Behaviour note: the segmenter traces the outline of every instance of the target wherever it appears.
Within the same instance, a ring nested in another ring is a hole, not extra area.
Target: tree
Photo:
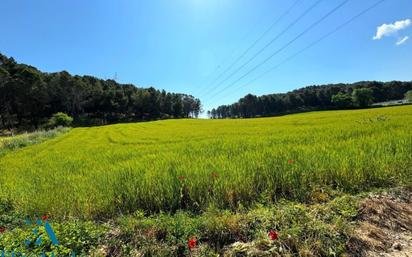
[[[360,89],[356,89],[352,92],[353,102],[359,107],[366,107],[372,104],[374,99],[373,97],[373,93],[372,89],[368,88],[358,88]]]
[[[412,90],[410,90],[406,92],[405,95],[405,100],[410,103],[412,103]]]
[[[352,98],[350,95],[340,92],[337,94],[332,96],[331,101],[333,104],[339,108],[348,108],[352,106],[353,102],[352,103]]]
[[[65,126],[69,126],[72,124],[73,120],[73,118],[66,114],[61,112],[58,112],[51,117],[49,121],[49,125],[50,127]]]
[[[401,81],[382,82],[374,81],[364,81],[351,84],[331,84],[316,86],[310,86],[294,90],[290,92],[257,96],[249,94],[230,105],[219,106],[210,112],[211,118],[243,118],[265,116],[271,116],[294,112],[317,110],[326,110],[334,108],[347,108],[355,105],[361,107],[368,106],[374,101],[382,101],[398,100],[404,96],[406,92],[412,90],[412,81],[401,82]],[[357,101],[355,102],[355,95]]]
[[[52,73],[44,73],[31,66],[17,63],[13,59],[0,54],[0,130],[5,128],[10,129],[18,127],[23,130],[31,130],[46,124],[52,115],[61,112],[71,116],[81,125],[99,125],[127,121],[153,120],[173,117],[177,118],[188,117],[197,117],[202,110],[200,100],[190,95],[160,91],[152,87],[148,88],[139,88],[131,84],[120,84],[113,80],[104,80],[89,76],[74,76],[65,71]]]

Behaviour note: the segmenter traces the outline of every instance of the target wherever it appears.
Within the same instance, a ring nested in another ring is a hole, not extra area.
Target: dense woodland
[[[237,102],[230,105],[223,105],[208,112],[208,116],[212,118],[246,118],[268,116],[272,116],[290,113],[317,110],[359,108],[366,107],[372,104],[372,103],[403,99],[408,91],[412,90],[412,81],[408,82],[395,81],[389,82],[365,81],[351,84],[334,84],[315,86],[309,86],[286,93],[257,96],[249,94],[242,98]]]
[[[102,125],[111,123],[176,118],[197,117],[201,111],[201,104],[200,100],[190,95],[160,91],[153,88],[139,88],[131,84],[120,84],[110,79],[104,80],[89,76],[74,76],[65,71],[52,73],[46,73],[26,64],[19,64],[13,59],[0,54],[0,130],[18,128],[26,130],[42,128],[54,114],[62,112],[67,114],[74,118],[73,125]],[[352,84],[335,84],[305,87],[287,93],[258,96],[249,94],[233,104],[220,106],[207,112],[210,118],[244,118],[270,116],[313,110],[342,109],[365,107],[375,102],[403,99],[407,91],[412,91],[412,81],[408,82],[393,81],[389,82],[364,81]]]
[[[104,80],[89,76],[82,76],[72,75],[65,71],[52,73],[46,73],[26,64],[19,64],[13,59],[0,54],[0,129],[10,129],[14,128],[35,129],[42,127],[53,114],[60,112],[66,113],[74,118],[74,125],[101,125],[110,123],[159,119],[197,117],[201,110],[201,101],[190,95],[160,91],[153,88],[139,88],[131,84],[120,84],[113,80]]]

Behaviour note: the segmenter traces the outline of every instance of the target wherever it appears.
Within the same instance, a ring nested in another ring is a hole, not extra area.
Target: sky
[[[153,87],[167,91],[191,94],[201,99],[205,111],[222,104],[231,104],[248,93],[259,95],[271,93],[280,93],[310,85],[368,80],[412,80],[412,15],[412,0],[386,0],[322,40],[318,40],[377,2],[378,0],[186,0],[60,0],[0,0],[1,16],[0,52],[22,63],[30,64],[46,72],[66,71],[78,75],[90,75],[105,79],[115,79],[120,83],[132,83],[139,87]],[[318,42],[309,48],[312,42]]]

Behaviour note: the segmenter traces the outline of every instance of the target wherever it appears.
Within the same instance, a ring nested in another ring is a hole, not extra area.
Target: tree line
[[[408,91],[412,90],[412,81],[407,82],[395,81],[388,82],[368,81],[363,81],[351,84],[331,84],[305,87],[286,93],[271,94],[259,96],[248,94],[235,103],[228,105],[222,105],[207,112],[209,118],[245,118],[269,116],[273,116],[291,113],[318,110],[338,109],[359,108],[367,107],[373,103],[403,99]]]
[[[41,72],[33,66],[17,63],[12,57],[8,58],[0,53],[0,129],[22,128],[27,129],[36,129],[43,126],[55,113],[65,113],[73,117],[75,125],[101,125],[119,122],[123,122],[160,119],[197,117],[201,111],[201,104],[200,100],[190,95],[156,90],[155,88],[139,88],[131,84],[120,84],[111,79],[105,80],[90,76],[82,76],[72,75],[65,71],[50,73]]]

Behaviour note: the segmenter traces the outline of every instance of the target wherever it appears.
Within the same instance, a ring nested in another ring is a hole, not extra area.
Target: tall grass
[[[147,213],[185,209],[197,212],[212,206],[220,208],[237,208],[241,205],[246,207],[258,202],[273,202],[282,197],[304,201],[313,190],[329,187],[348,192],[357,192],[371,188],[398,185],[410,181],[412,172],[412,106],[402,106],[367,110],[317,112],[272,118],[228,120],[173,120],[73,129],[68,133],[41,144],[31,146],[0,158],[0,199],[11,201],[16,208],[26,213],[48,213],[61,218],[72,216],[84,218],[109,217],[122,213],[128,213],[141,210]]]
[[[51,130],[41,130],[29,133],[20,134],[16,136],[4,137],[0,137],[0,155],[5,153],[11,151],[31,145],[40,143],[48,139],[55,137],[60,134],[68,132],[71,128],[63,127],[58,127]]]

